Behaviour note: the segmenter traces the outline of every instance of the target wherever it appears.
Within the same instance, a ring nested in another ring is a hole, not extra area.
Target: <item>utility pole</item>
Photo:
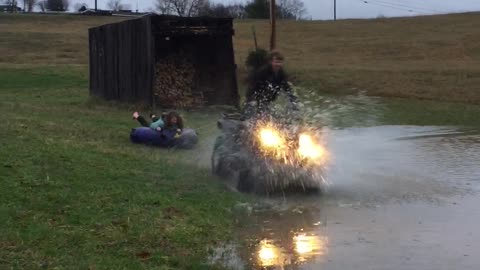
[[[11,11],[12,13],[16,13],[17,4],[16,6],[16,0],[12,0],[11,3]]]
[[[252,32],[254,40],[255,50],[256,51],[258,51],[258,45],[257,41],[256,30],[254,25],[252,25]]]
[[[97,11],[97,0],[95,0],[95,11]]]
[[[276,7],[275,0],[270,0],[270,13],[271,27],[271,31],[270,50],[273,51],[276,47]]]
[[[334,0],[334,21],[338,20],[337,19],[337,8],[336,1],[338,0]]]

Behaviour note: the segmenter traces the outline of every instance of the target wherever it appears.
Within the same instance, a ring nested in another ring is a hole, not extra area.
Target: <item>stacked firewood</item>
[[[183,53],[172,54],[159,60],[156,64],[156,74],[154,96],[155,94],[157,102],[160,106],[179,108],[192,107],[200,105],[203,103],[203,97],[201,92],[195,92],[194,87],[195,69],[189,56]]]

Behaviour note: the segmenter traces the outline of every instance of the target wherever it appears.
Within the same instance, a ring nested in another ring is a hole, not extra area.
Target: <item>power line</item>
[[[395,6],[386,4],[378,3],[374,2],[370,0],[359,0],[366,4],[368,4],[380,6],[387,7],[392,9],[404,11],[413,12],[421,14],[425,14],[425,12],[419,11],[413,9],[409,9]]]
[[[413,5],[408,5],[400,3],[394,1],[394,2],[383,0],[370,0],[368,1],[375,2],[391,5],[393,6],[404,7],[410,9],[421,10],[434,13],[441,13],[441,11],[422,7]]]
[[[376,5],[377,6],[386,7],[397,10],[412,12],[415,12],[411,9],[401,8],[389,5],[382,4],[378,3],[376,3],[369,1],[359,0],[366,4]]]

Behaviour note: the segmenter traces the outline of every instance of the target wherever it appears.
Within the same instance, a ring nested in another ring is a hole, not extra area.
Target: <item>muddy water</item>
[[[369,117],[367,127],[333,128],[327,131],[327,144],[331,154],[331,161],[326,174],[330,184],[323,194],[318,196],[294,196],[262,199],[261,205],[239,214],[238,241],[216,249],[211,261],[230,269],[430,269],[480,269],[480,141],[480,129],[469,128],[426,126],[389,126],[372,124],[377,115],[365,112]],[[339,106],[344,112],[346,107]]]

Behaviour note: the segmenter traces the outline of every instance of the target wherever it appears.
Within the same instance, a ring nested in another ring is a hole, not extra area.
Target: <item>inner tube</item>
[[[183,129],[181,134],[177,137],[166,136],[163,132],[156,131],[148,127],[139,127],[131,130],[130,135],[130,140],[134,143],[166,148],[170,148],[172,147],[184,149],[191,149],[197,144],[198,140],[198,135],[195,130],[191,129]]]

